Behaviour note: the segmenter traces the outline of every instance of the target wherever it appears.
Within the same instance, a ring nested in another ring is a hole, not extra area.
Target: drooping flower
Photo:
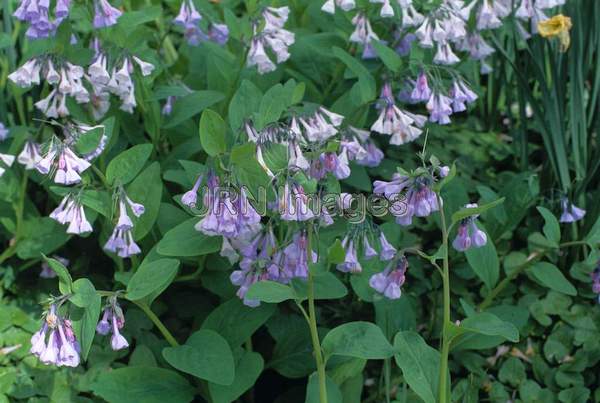
[[[452,100],[448,97],[440,93],[433,93],[430,98],[426,105],[427,108],[430,114],[429,119],[431,121],[442,125],[450,123],[450,116],[453,112],[452,105]]]
[[[69,224],[66,232],[69,234],[80,234],[93,231],[93,229],[86,217],[83,206],[77,197],[69,193],[63,199],[57,208],[50,214],[50,218],[54,219],[61,224]]]
[[[235,238],[245,233],[254,231],[255,227],[260,225],[261,218],[249,201],[245,190],[242,186],[237,193],[229,189],[219,188],[219,178],[211,172],[208,177],[208,187],[207,192],[204,197],[204,203],[208,210],[206,215],[196,224],[195,229],[208,235],[221,235],[231,238]]]
[[[353,240],[346,237],[342,241],[342,245],[345,249],[345,255],[344,262],[336,266],[337,270],[344,272],[355,273],[359,273],[362,271],[362,267],[359,261],[358,262],[356,247]]]
[[[46,0],[21,0],[20,4],[13,16],[21,21],[28,22],[29,26],[26,32],[26,36],[31,39],[36,39],[47,38],[54,35],[58,26],[60,25],[62,21],[68,17],[70,2],[69,0],[57,0],[55,4],[54,13],[54,18],[50,14],[50,3]]]
[[[457,251],[463,252],[467,250],[472,246],[478,248],[484,246],[487,242],[487,237],[486,233],[479,229],[476,224],[478,214],[475,214],[460,221],[457,235],[452,244]],[[465,208],[474,208],[478,207],[477,204],[473,203],[465,205]]]
[[[381,232],[379,238],[379,240],[381,248],[380,259],[384,261],[387,261],[393,259],[396,254],[397,250],[391,245],[385,236],[383,232]]]
[[[22,150],[17,157],[17,162],[20,164],[25,166],[25,169],[30,170],[35,168],[35,165],[43,158],[40,154],[40,146],[35,142],[31,140],[27,140]]]
[[[76,155],[66,143],[57,143],[53,141],[49,146],[48,150],[44,156],[35,164],[35,168],[42,174],[49,175],[54,179],[55,183],[69,185],[77,183],[81,181],[80,174],[90,167],[90,163]]]
[[[248,55],[247,62],[247,67],[257,66],[259,74],[263,74],[276,70],[276,65],[267,53],[265,48],[270,48],[275,55],[278,64],[286,61],[290,56],[288,49],[295,41],[295,37],[294,33],[283,28],[283,27],[289,16],[289,6],[276,8],[272,7],[268,7],[263,11],[262,16],[264,23],[262,30],[258,32],[259,26],[255,23],[254,30],[254,34]]]
[[[391,262],[383,272],[372,275],[369,281],[370,286],[379,293],[389,299],[397,299],[401,297],[401,288],[405,281],[405,276],[408,265],[407,259],[403,256],[401,256],[397,263]]]
[[[7,169],[3,166],[10,167],[11,167],[14,162],[15,158],[13,155],[0,153],[0,163],[1,161],[0,168],[0,177],[2,177],[6,170]]]
[[[57,306],[53,303],[44,317],[44,321],[39,331],[33,334],[31,338],[31,345],[30,352],[39,358],[42,363],[49,365],[76,367],[80,362],[80,346],[76,339],[69,320],[59,315]]]
[[[381,93],[380,99],[383,105],[379,117],[371,127],[371,130],[383,134],[391,135],[390,144],[399,145],[412,141],[419,137],[422,132],[421,128],[425,123],[426,119],[422,116],[403,111],[396,106],[393,95],[390,83],[386,82],[383,86]]]
[[[7,139],[9,135],[10,131],[9,129],[5,127],[3,123],[0,122],[0,142],[1,142]]]
[[[374,193],[379,194],[384,194],[392,203],[390,207],[390,213],[396,217],[396,222],[404,226],[411,224],[413,217],[425,217],[429,215],[433,212],[439,210],[436,194],[431,188],[435,180],[432,174],[427,172],[409,176],[395,173],[391,182],[379,181],[374,181]]]
[[[310,205],[310,198],[305,193],[303,187],[299,184],[286,182],[283,190],[280,195],[278,206],[281,219],[287,221],[306,221],[315,217]]]
[[[367,17],[364,13],[359,13],[351,20],[355,27],[355,29],[349,39],[352,42],[357,43],[363,46],[362,59],[372,59],[377,57],[371,42],[380,40],[379,39],[378,35],[373,31],[370,23]]]
[[[562,223],[567,223],[574,222],[578,221],[584,217],[586,213],[586,211],[576,206],[572,202],[571,204],[566,197],[561,200],[562,213],[559,221]]]
[[[182,196],[181,201],[183,204],[191,208],[195,208],[197,203],[198,191],[203,179],[203,175],[199,175],[194,184],[191,190],[187,192]]]
[[[466,110],[466,103],[473,103],[477,99],[477,95],[461,80],[454,80],[450,88],[449,92],[449,96],[452,101],[452,108],[453,112],[460,112]]]
[[[93,25],[95,29],[109,27],[116,24],[118,19],[123,14],[120,10],[114,7],[106,0],[95,0],[94,5],[95,14],[93,20]]]
[[[426,72],[421,72],[417,78],[415,86],[411,94],[411,98],[417,101],[428,101],[431,95],[431,90],[429,87]]]
[[[302,117],[298,119],[299,124],[295,128],[293,127],[294,119],[292,122],[292,130],[296,130],[299,134],[303,134],[304,139],[309,143],[316,142],[322,142],[327,140],[338,133],[338,129],[344,120],[343,116],[332,112],[320,106],[314,114],[308,116]]]
[[[347,12],[355,8],[355,0],[327,0],[321,8],[321,10],[330,14],[334,14],[336,6]]]
[[[133,222],[129,214],[130,210],[135,217],[139,217],[146,211],[143,205],[132,201],[126,194],[123,189],[119,189],[118,202],[119,211],[118,220],[111,235],[104,246],[105,250],[115,253],[120,257],[125,258],[141,253],[141,250],[134,240],[132,231],[134,226]]]
[[[125,318],[122,309],[118,303],[116,296],[108,297],[108,305],[104,308],[102,316],[96,327],[96,332],[101,335],[107,335],[111,333],[111,346],[112,350],[117,351],[128,347],[130,345],[120,331],[125,325]]]

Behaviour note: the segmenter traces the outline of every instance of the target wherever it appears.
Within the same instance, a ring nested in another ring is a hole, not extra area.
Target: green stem
[[[16,221],[15,235],[10,244],[0,255],[0,265],[5,261],[11,257],[16,253],[18,244],[22,237],[23,227],[23,222],[24,206],[27,186],[28,180],[28,175],[26,171],[25,171],[22,178],[20,192],[16,205],[14,206]]]
[[[490,292],[485,298],[483,302],[479,306],[479,310],[481,311],[487,308],[500,293],[520,274],[528,267],[535,262],[541,258],[546,254],[547,250],[542,251],[538,251],[534,252],[527,257],[526,261],[521,264],[515,268],[499,283]]]
[[[385,395],[386,403],[390,403],[391,399],[390,395],[391,383],[390,385],[391,369],[390,360],[389,358],[384,360],[384,377],[385,391]]]
[[[142,302],[131,301],[143,311],[154,324],[162,334],[165,339],[170,345],[174,347],[179,346],[179,344],[173,336],[156,315],[150,308],[149,306]]]
[[[320,403],[327,403],[326,376],[325,369],[325,365],[320,344],[316,321],[314,298],[314,282],[312,273],[309,270],[308,283],[308,307],[309,325],[313,347],[317,369],[319,384],[319,389]],[[309,253],[310,255],[310,248]]]
[[[318,333],[314,297],[314,278],[310,266],[309,266],[307,283],[308,309],[308,321],[317,369],[319,385],[319,391],[320,403],[327,403],[327,395],[326,380],[325,363],[323,356]],[[312,262],[312,220],[308,227],[308,239],[307,252],[308,260]]]
[[[442,275],[443,285],[443,317],[442,340],[442,345],[439,380],[439,403],[445,403],[449,401],[449,397],[447,393],[449,383],[448,374],[448,360],[450,344],[448,331],[451,323],[450,314],[450,283],[449,268],[448,245],[448,232],[443,205],[440,195],[436,194],[437,201],[440,208],[440,216],[442,231],[444,255],[443,260],[443,271]]]

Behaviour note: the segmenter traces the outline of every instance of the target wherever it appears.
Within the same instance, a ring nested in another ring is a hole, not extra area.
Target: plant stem
[[[450,283],[449,268],[448,245],[448,232],[442,200],[439,194],[436,194],[437,201],[440,208],[440,216],[442,233],[443,249],[444,249],[442,278],[443,282],[443,316],[442,339],[442,348],[441,353],[440,366],[438,399],[439,403],[445,403],[449,401],[449,396],[447,396],[447,391],[449,383],[448,374],[448,361],[450,342],[448,332],[451,323],[450,314]]]
[[[179,346],[179,344],[173,336],[147,304],[143,303],[144,302],[131,301],[143,311],[154,324],[162,334],[165,339],[170,345],[174,347]]]
[[[320,344],[316,321],[314,298],[314,282],[312,272],[311,274],[309,269],[308,282],[308,307],[309,325],[313,347],[317,369],[319,384],[319,389],[320,403],[327,403],[326,375],[325,370],[325,365]],[[311,249],[309,247],[309,254],[311,253]]]
[[[513,280],[528,267],[535,262],[545,255],[547,251],[545,250],[543,251],[537,251],[532,253],[527,257],[526,261],[519,265],[514,269],[510,273],[510,274],[494,287],[479,306],[480,311],[485,309],[490,306],[493,301],[510,283]]]
[[[320,403],[327,403],[327,396],[326,379],[325,364],[320,343],[316,319],[314,296],[314,279],[312,269],[309,265],[307,284],[308,310],[308,315],[307,319],[311,336],[317,370],[319,385],[319,391]],[[308,261],[315,263],[312,259],[312,240],[313,234],[312,219],[308,226],[307,253]],[[305,318],[307,314],[303,311]]]

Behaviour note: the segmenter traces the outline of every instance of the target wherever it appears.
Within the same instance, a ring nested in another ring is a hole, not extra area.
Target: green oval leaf
[[[127,298],[133,301],[139,300],[147,296],[160,289],[164,290],[173,279],[179,267],[179,261],[175,259],[160,259],[140,265],[130,280],[127,287]]]
[[[338,355],[347,356],[365,359],[383,359],[391,357],[393,353],[392,347],[379,327],[372,323],[357,321],[343,324],[329,331],[323,340],[322,345],[323,350],[327,356]]]
[[[173,347],[168,347],[162,350],[163,356],[168,363],[179,370],[220,385],[231,385],[234,380],[234,375],[235,369],[233,357],[230,347],[226,340],[217,333],[211,330],[202,329],[192,334],[184,345]]]
[[[153,148],[152,144],[141,144],[131,147],[130,149],[126,150],[111,160],[106,171],[106,178],[109,184],[115,184],[116,181],[123,185],[129,183],[141,170],[150,156]]]
[[[201,116],[199,127],[199,134],[202,147],[207,154],[211,156],[215,156],[224,153],[226,150],[226,142],[225,137],[227,128],[225,123],[219,114],[209,109],[206,109]]]

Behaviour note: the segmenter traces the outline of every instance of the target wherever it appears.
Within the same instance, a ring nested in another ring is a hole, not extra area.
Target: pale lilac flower
[[[45,175],[49,175],[54,178],[55,183],[69,185],[80,182],[81,178],[80,174],[90,167],[90,163],[79,157],[67,146],[63,144],[58,146],[52,142],[45,156],[34,166],[38,171]]]
[[[450,116],[453,112],[452,106],[452,100],[448,97],[439,93],[433,93],[426,105],[426,109],[427,108],[430,114],[429,119],[431,122],[435,122],[442,125],[450,123]]]
[[[286,182],[279,198],[279,212],[283,221],[306,221],[316,217],[309,205],[311,201],[300,184]]]
[[[43,324],[39,331],[33,334],[31,338],[31,347],[30,352],[39,358],[42,363],[49,365],[76,367],[80,362],[80,346],[76,339],[69,320],[60,316],[57,311],[56,305],[52,304],[49,310],[45,315]]]
[[[0,153],[0,160],[2,164],[0,164],[0,177],[2,177],[6,170],[2,165],[6,166],[7,167],[11,167],[14,162],[15,158],[13,155]]]
[[[383,134],[391,135],[390,144],[399,145],[412,141],[419,137],[422,132],[420,128],[424,125],[425,121],[420,115],[411,114],[398,108],[395,104],[390,83],[386,82],[383,86],[380,99],[383,104],[379,117],[371,127],[371,130]]]
[[[377,251],[371,246],[366,235],[363,238],[363,244],[364,260],[368,260],[378,255]]]
[[[473,103],[477,99],[477,95],[461,80],[454,80],[450,88],[449,92],[449,96],[452,101],[452,108],[454,112],[460,112],[466,110],[466,103]]]
[[[310,164],[303,154],[298,142],[294,140],[288,141],[288,168],[293,169],[299,169],[305,171],[310,168]]]
[[[371,141],[366,143],[366,150],[367,152],[365,156],[361,158],[357,158],[356,161],[357,164],[369,167],[376,167],[380,164],[384,157],[384,153]]]
[[[135,56],[131,57],[135,63],[138,64],[139,67],[143,76],[147,76],[151,74],[155,67],[153,64],[146,62]]]
[[[28,61],[12,73],[7,76],[12,81],[18,86],[22,88],[26,88],[33,84],[37,85],[40,84],[40,77],[41,63],[39,63],[37,59],[33,58]]]
[[[190,190],[183,195],[181,201],[183,204],[191,208],[195,208],[197,202],[198,190],[201,184],[203,179],[203,175],[199,175],[194,184],[191,190]]]
[[[428,101],[431,95],[431,90],[429,87],[426,72],[421,72],[417,78],[414,89],[411,94],[411,98],[416,101]]]
[[[309,142],[320,142],[325,141],[338,133],[338,128],[341,124],[344,118],[343,116],[329,111],[321,106],[313,115],[300,118],[298,120],[303,130],[304,138]],[[295,130],[301,131],[300,130],[299,126]]]
[[[424,21],[425,17],[416,10],[412,4],[412,0],[398,0],[398,4],[400,5],[402,12],[402,28],[415,27],[420,25]]]
[[[231,190],[220,189],[218,178],[211,172],[208,178],[208,190],[204,197],[204,202],[208,210],[207,214],[196,224],[195,229],[208,235],[221,235],[231,238],[235,238],[245,233],[253,231],[260,223],[261,218],[249,202],[244,187],[240,188],[239,192],[233,194]]]
[[[396,254],[397,250],[391,245],[385,236],[383,232],[381,232],[379,238],[379,240],[381,248],[380,259],[384,261],[387,261],[393,259],[393,258]]]
[[[117,351],[128,347],[130,345],[125,338],[120,334],[120,330],[125,326],[125,318],[122,310],[115,297],[110,297],[107,305],[104,309],[102,317],[96,327],[96,332],[101,335],[107,335],[112,332],[111,341],[111,346],[112,350]]]
[[[84,209],[78,198],[70,194],[67,194],[56,209],[50,214],[50,218],[54,219],[61,224],[69,224],[66,232],[69,234],[80,234],[93,231],[93,229],[86,217]]]
[[[369,21],[365,14],[359,13],[351,20],[355,27],[355,29],[349,39],[352,42],[363,45],[362,59],[368,59],[375,58],[376,54],[372,46],[371,41],[377,41],[380,39],[372,29]]]
[[[266,53],[263,43],[262,38],[252,38],[251,44],[248,56],[248,61],[247,63],[248,67],[257,66],[259,74],[263,74],[274,71],[276,69],[276,65],[272,61]]]
[[[437,47],[437,51],[433,59],[434,63],[444,65],[452,65],[461,61],[454,53],[449,43],[447,42],[440,42]]]
[[[372,275],[369,281],[369,285],[375,290],[389,299],[397,299],[401,297],[401,288],[405,281],[405,276],[408,265],[408,261],[403,255],[396,264],[391,263],[383,272]]]
[[[572,202],[571,204],[567,198],[561,198],[562,213],[559,221],[562,223],[569,223],[578,221],[582,219],[585,215],[586,211],[576,206]]]
[[[173,108],[176,98],[175,96],[168,96],[166,101],[162,108],[161,112],[163,116],[167,116],[171,114],[173,109]]]
[[[115,226],[114,230],[104,246],[105,250],[115,253],[120,257],[125,258],[141,253],[141,249],[139,247],[135,242],[132,234],[131,229],[119,229],[118,226]]]
[[[8,137],[10,132],[8,128],[5,127],[3,123],[0,122],[0,142],[5,141]]]
[[[95,14],[93,20],[93,25],[96,29],[100,28],[109,27],[116,24],[118,19],[123,14],[120,10],[114,7],[106,0],[95,0],[94,5]]]
[[[476,224],[476,221],[479,215],[475,214],[461,220],[457,231],[457,235],[452,244],[454,248],[458,251],[464,252],[472,246],[478,248],[484,246],[487,242],[487,237],[486,233],[479,229]],[[465,205],[465,208],[478,208],[477,204],[474,203]]]
[[[407,33],[401,37],[395,49],[397,53],[401,56],[408,56],[410,53],[412,47],[412,43],[417,39],[416,35],[412,33]]]
[[[390,213],[396,217],[396,222],[404,226],[411,225],[413,216],[424,217],[439,209],[436,195],[431,188],[434,180],[429,174],[422,174],[415,176],[407,176],[397,173],[395,173],[391,182],[374,181],[374,194],[384,194],[392,203],[390,207]]]
[[[334,14],[336,6],[347,12],[355,8],[355,0],[327,0],[320,9],[325,12],[330,14]]]
[[[310,263],[316,263],[318,256],[314,251],[311,251],[311,260],[309,263],[308,250],[308,238],[305,231],[301,231],[294,234],[292,241],[289,245],[285,247],[282,254],[275,254],[272,259],[272,263],[268,266],[269,278],[272,280],[284,283],[288,283],[291,279],[296,278],[307,279]]]
[[[345,249],[345,257],[344,262],[336,266],[337,270],[344,272],[355,273],[359,273],[362,271],[362,267],[360,263],[357,258],[357,253],[355,245],[353,240],[347,237],[342,241],[342,245]]]
[[[212,23],[209,29],[208,37],[214,42],[222,46],[226,44],[228,40],[229,36],[229,30],[227,24],[216,23]]]
[[[289,7],[284,7],[276,8],[268,7],[261,13],[265,23],[262,31],[257,32],[258,25],[254,25],[254,33],[248,55],[247,62],[247,67],[257,66],[259,74],[264,74],[275,70],[276,66],[269,56],[266,52],[266,47],[270,48],[275,55],[277,63],[284,63],[290,56],[288,49],[295,41],[295,37],[294,33],[283,28],[284,25],[289,15]]]
[[[251,307],[256,307],[260,305],[260,301],[256,299],[251,299],[246,297],[247,292],[251,285],[259,281],[268,279],[268,273],[252,264],[247,264],[249,265],[240,266],[240,270],[233,271],[230,276],[230,280],[233,285],[240,286],[236,294],[239,298],[243,300],[244,305]]]

